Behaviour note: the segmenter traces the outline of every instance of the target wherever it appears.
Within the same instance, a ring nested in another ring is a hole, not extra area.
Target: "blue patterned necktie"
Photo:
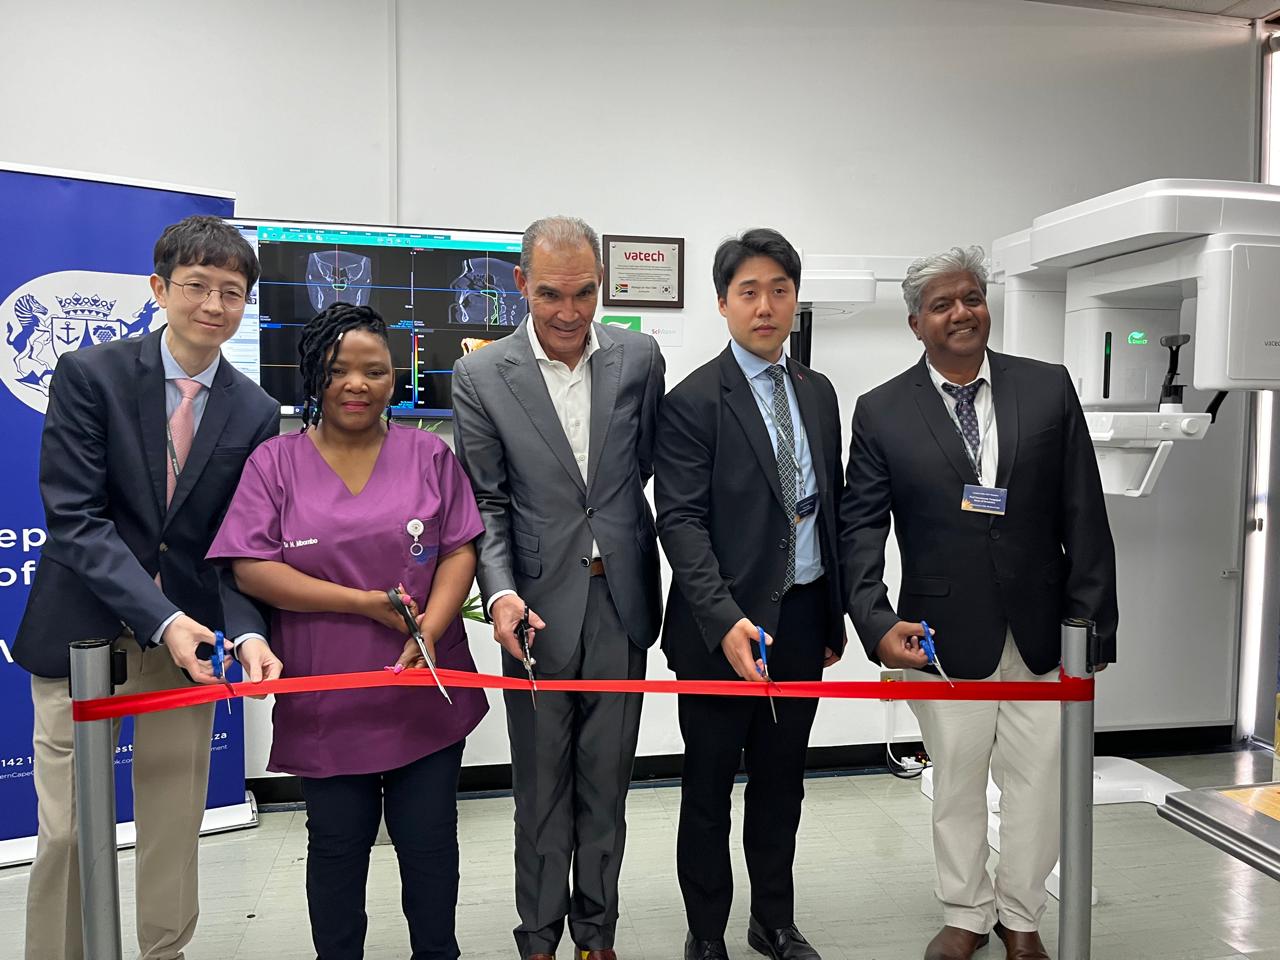
[[[782,591],[789,590],[794,584],[796,549],[797,466],[794,457],[794,433],[790,407],[784,381],[784,367],[776,364],[768,367],[766,371],[773,383],[773,414],[777,435],[776,457],[784,507],[789,524],[786,567]]]
[[[976,394],[985,381],[980,377],[972,383],[964,386],[947,383],[942,384],[942,389],[955,400],[955,412],[962,436],[971,453],[975,465],[975,472],[980,473],[980,449],[981,441],[974,401]]]

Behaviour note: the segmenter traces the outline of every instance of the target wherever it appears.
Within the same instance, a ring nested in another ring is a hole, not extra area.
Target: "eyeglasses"
[[[217,292],[225,309],[233,311],[243,309],[246,303],[246,294],[236,289],[216,290],[205,283],[200,281],[177,282],[170,280],[171,284],[182,288],[186,300],[193,304],[202,304],[206,302],[212,293]]]

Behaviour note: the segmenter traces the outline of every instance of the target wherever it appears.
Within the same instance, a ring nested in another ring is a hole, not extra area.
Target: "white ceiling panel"
[[[1280,0],[1114,0],[1032,0],[1032,2],[1046,2],[1085,6],[1131,12],[1143,12],[1141,8],[1149,8],[1152,13],[1157,13],[1161,10],[1215,16],[1233,17],[1245,20],[1267,18],[1280,11]]]

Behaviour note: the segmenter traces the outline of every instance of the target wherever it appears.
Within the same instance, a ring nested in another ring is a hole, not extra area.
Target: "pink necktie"
[[[166,505],[171,502],[176,487],[177,475],[184,466],[192,444],[194,433],[194,399],[203,386],[194,379],[177,378],[173,380],[183,395],[168,422],[168,443],[166,452],[167,480]],[[174,465],[175,459],[177,467],[175,472]]]

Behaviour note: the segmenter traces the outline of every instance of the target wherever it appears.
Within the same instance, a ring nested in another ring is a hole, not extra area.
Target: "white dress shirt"
[[[589,334],[584,351],[576,366],[571,369],[564,362],[551,359],[539,341],[531,317],[526,326],[533,353],[548,390],[550,398],[585,482],[588,476],[592,378],[589,360],[598,347],[594,324],[589,327]],[[593,542],[593,557],[600,556]]]
[[[980,484],[986,486],[994,485],[998,467],[998,439],[992,391],[989,357],[985,353],[977,378],[984,381],[984,386],[977,390],[973,402],[978,425],[980,444],[978,460],[979,468],[977,472]],[[944,403],[959,437],[959,423],[955,410],[957,401],[942,386],[947,380],[926,360],[929,375]],[[962,437],[960,445],[970,452]]]

